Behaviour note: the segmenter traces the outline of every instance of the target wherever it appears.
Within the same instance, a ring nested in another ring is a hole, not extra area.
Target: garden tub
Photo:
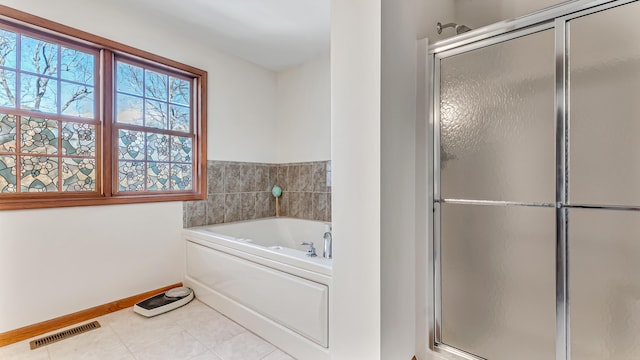
[[[193,289],[199,299],[297,358],[310,359],[328,359],[329,299],[332,271],[332,260],[322,257],[323,235],[330,230],[330,223],[279,217],[183,229],[183,235],[186,241],[187,266],[185,284]],[[307,257],[308,246],[301,246],[301,242],[313,242],[318,252],[316,257]]]

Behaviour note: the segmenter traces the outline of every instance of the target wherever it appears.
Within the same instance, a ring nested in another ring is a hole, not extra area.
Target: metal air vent
[[[60,341],[73,336],[81,334],[88,331],[96,329],[101,327],[98,321],[95,321],[73,328],[56,333],[39,339],[34,340],[30,342],[30,346],[31,350],[33,350],[50,344],[56,342]]]

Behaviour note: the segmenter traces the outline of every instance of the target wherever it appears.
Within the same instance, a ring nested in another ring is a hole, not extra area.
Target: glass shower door
[[[640,30],[640,1],[595,2],[591,8],[571,7],[535,26],[526,25],[514,32],[506,26],[502,36],[434,50],[435,107],[434,116],[434,212],[435,346],[468,359],[510,360],[619,360],[640,359]]]
[[[554,33],[551,29],[509,38],[487,46],[458,49],[454,52],[438,54],[436,72],[439,76],[439,114],[436,131],[441,145],[435,151],[439,168],[436,172],[436,224],[439,235],[436,272],[440,280],[437,296],[437,318],[436,341],[474,356],[494,360],[523,360],[551,360],[555,358],[555,242],[556,198],[554,76]]]
[[[636,24],[640,18],[640,4],[635,2],[568,21],[570,71],[569,92],[570,97],[569,220],[569,244],[571,324],[571,355],[574,360],[617,360],[640,359],[640,117],[640,27]]]
[[[530,360],[551,360],[555,358],[555,287],[554,283],[555,209],[543,207],[452,204],[444,203],[442,207],[442,343],[486,359],[514,360],[514,354],[518,354],[517,359]]]

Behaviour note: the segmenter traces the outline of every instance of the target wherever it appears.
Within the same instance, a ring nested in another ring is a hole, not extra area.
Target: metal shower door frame
[[[430,262],[428,275],[432,282],[432,295],[428,308],[433,310],[433,321],[430,321],[430,344],[431,350],[457,356],[463,359],[474,360],[484,360],[483,358],[448,345],[442,342],[441,265],[441,203],[450,203],[486,205],[556,207],[556,278],[556,360],[570,360],[570,318],[568,252],[568,209],[585,206],[569,204],[569,150],[568,63],[568,22],[573,19],[634,2],[639,0],[578,0],[572,1],[518,18],[501,22],[446,40],[436,43],[429,47],[427,57],[427,68],[430,73],[431,97],[428,124],[433,146],[430,150],[430,176],[432,216],[428,221],[432,225],[428,244],[433,255],[428,257]],[[441,60],[456,55],[508,41],[554,28],[555,78],[556,177],[556,196],[555,203],[520,203],[504,201],[484,201],[464,199],[445,199],[441,198],[440,163],[440,90]]]

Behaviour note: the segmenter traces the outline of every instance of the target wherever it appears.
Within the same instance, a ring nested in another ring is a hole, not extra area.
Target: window
[[[96,108],[96,90],[95,85],[98,52],[91,49],[51,42],[32,35],[0,28],[0,138],[0,194],[26,193],[96,192],[96,130],[99,125]]]
[[[115,100],[116,106],[115,125],[118,135],[118,192],[141,191],[183,191],[192,189],[192,149],[194,141],[191,131],[190,80],[164,72],[137,65],[117,58],[116,63],[116,85]]]
[[[205,125],[206,121],[206,72],[95,36],[4,7],[20,24],[0,19],[0,209],[12,209],[202,199],[205,187],[206,155]],[[43,28],[23,26],[36,18]]]

